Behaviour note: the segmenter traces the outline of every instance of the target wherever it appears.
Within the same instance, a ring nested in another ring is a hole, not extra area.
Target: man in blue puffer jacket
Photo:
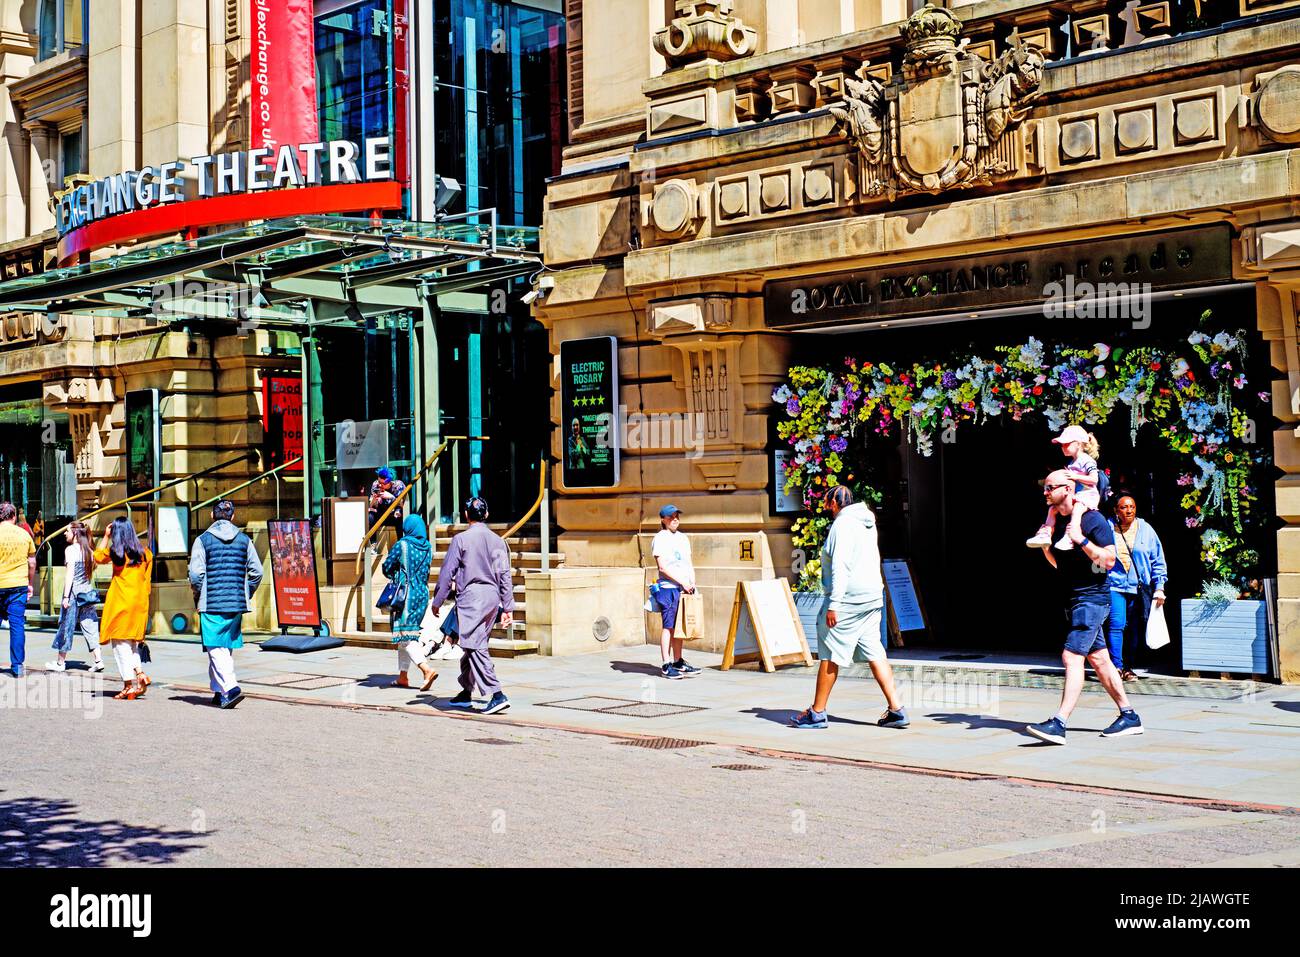
[[[232,650],[242,647],[242,616],[250,610],[250,599],[260,585],[263,575],[261,562],[251,539],[232,522],[235,510],[232,502],[223,499],[212,508],[213,524],[194,542],[189,563],[189,577],[199,613],[202,644],[209,657],[210,686],[214,693],[213,704],[224,709],[233,708],[243,697],[235,676]]]

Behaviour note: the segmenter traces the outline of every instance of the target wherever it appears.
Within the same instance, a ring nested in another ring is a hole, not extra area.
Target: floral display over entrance
[[[1208,579],[1225,579],[1245,588],[1258,573],[1259,555],[1243,540],[1256,496],[1257,475],[1270,456],[1256,444],[1255,424],[1241,407],[1247,402],[1269,401],[1270,393],[1252,391],[1247,380],[1245,331],[1208,331],[1209,311],[1181,349],[1149,345],[1121,346],[1099,342],[1087,349],[1047,345],[1032,337],[1020,345],[998,347],[992,357],[970,356],[957,361],[898,365],[847,358],[842,370],[796,365],[772,397],[786,410],[777,432],[794,449],[785,470],[786,492],[801,493],[809,514],[794,522],[794,546],[810,556],[818,554],[830,520],[821,503],[828,489],[845,483],[870,503],[881,499],[864,478],[863,445],[868,433],[890,434],[900,427],[922,455],[931,455],[936,441],[952,441],[959,426],[1009,416],[1015,420],[1038,415],[1054,433],[1068,424],[1101,425],[1117,414],[1127,414],[1134,445],[1142,429],[1152,429],[1185,460],[1176,488],[1187,527],[1200,530],[1201,557]],[[798,569],[801,587],[815,589],[820,570],[815,557]]]

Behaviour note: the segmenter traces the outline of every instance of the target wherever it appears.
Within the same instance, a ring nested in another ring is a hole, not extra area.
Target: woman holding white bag
[[[1111,588],[1111,608],[1108,639],[1109,655],[1124,681],[1131,681],[1139,678],[1133,669],[1137,659],[1137,649],[1145,646],[1148,621],[1152,608],[1161,609],[1166,599],[1164,588],[1167,582],[1167,570],[1161,540],[1149,524],[1137,518],[1136,502],[1131,495],[1123,494],[1116,501],[1114,518],[1111,522],[1116,542],[1116,561],[1107,578]]]

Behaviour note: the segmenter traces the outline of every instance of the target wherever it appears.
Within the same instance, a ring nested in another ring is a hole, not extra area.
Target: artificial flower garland
[[[1254,446],[1253,427],[1239,403],[1248,397],[1245,332],[1194,332],[1188,338],[1192,359],[1155,346],[1113,347],[1100,342],[1087,349],[1048,346],[1032,337],[1023,345],[998,347],[994,358],[971,357],[956,366],[925,362],[901,367],[846,358],[843,372],[808,366],[791,367],[788,380],[771,396],[786,409],[777,431],[795,451],[785,466],[786,493],[800,492],[810,514],[795,521],[792,534],[797,554],[813,556],[796,567],[802,589],[817,590],[820,573],[819,553],[831,519],[823,510],[823,496],[836,485],[848,484],[869,503],[878,504],[881,498],[844,459],[852,441],[860,442],[865,431],[888,434],[899,425],[923,455],[931,455],[935,440],[966,422],[979,423],[1007,413],[1017,421],[1030,412],[1042,415],[1052,433],[1069,424],[1104,424],[1121,404],[1129,408],[1130,437],[1135,444],[1139,428],[1150,422],[1172,448],[1190,458],[1189,468],[1178,477],[1186,526],[1201,529],[1201,558],[1211,578],[1231,580],[1244,588],[1257,573],[1258,554],[1243,543],[1245,524],[1256,499],[1255,470],[1269,460],[1266,452]],[[1260,401],[1270,400],[1269,392],[1256,393]]]

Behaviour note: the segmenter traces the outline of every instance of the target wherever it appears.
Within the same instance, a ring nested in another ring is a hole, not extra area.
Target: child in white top
[[[1088,510],[1098,510],[1100,505],[1099,468],[1096,458],[1099,454],[1099,444],[1095,436],[1078,425],[1070,425],[1052,442],[1060,446],[1062,453],[1071,459],[1066,469],[1075,479],[1074,502],[1083,507],[1075,508],[1069,522],[1076,530],[1080,527],[1084,513]],[[1052,543],[1056,511],[1049,508],[1045,521],[1036,534],[1025,543],[1030,547],[1046,547]],[[1067,534],[1054,544],[1058,550],[1070,550],[1075,546],[1067,529]]]

